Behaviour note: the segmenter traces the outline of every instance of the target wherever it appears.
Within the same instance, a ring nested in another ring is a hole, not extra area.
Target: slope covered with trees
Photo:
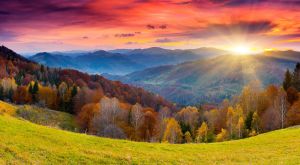
[[[181,108],[175,107],[170,103],[158,96],[137,88],[117,82],[110,81],[98,75],[88,75],[75,70],[49,68],[29,61],[24,61],[16,56],[0,56],[2,64],[1,67],[2,73],[0,81],[0,98],[18,104],[34,104],[43,107],[47,107],[55,110],[67,112],[75,115],[81,132],[106,137],[135,140],[136,141],[182,143],[198,143],[217,142],[254,136],[258,134],[295,125],[300,124],[299,105],[298,93],[300,89],[300,64],[297,64],[293,72],[286,71],[283,87],[274,85],[270,85],[266,87],[258,81],[254,81],[244,86],[241,93],[229,100],[224,100],[222,104],[213,108],[206,108],[202,106],[197,107],[189,106]]]
[[[228,55],[188,62],[176,65],[163,66],[146,69],[142,71],[138,71],[121,77],[112,76],[107,78],[118,80],[134,85],[142,87],[148,90],[159,94],[167,99],[182,105],[194,105],[200,103],[220,103],[224,99],[237,95],[242,91],[243,87],[252,81],[258,80],[262,83],[263,87],[273,84],[279,85],[282,81],[285,72],[287,68],[292,69],[298,61],[297,58],[300,54],[299,52],[289,52],[270,52],[266,54],[244,56]]]
[[[35,104],[35,105],[69,113],[75,114],[78,118],[82,131],[89,131],[89,126],[90,118],[96,121],[95,113],[91,113],[91,108],[101,103],[102,112],[104,117],[104,111],[107,110],[107,118],[111,114],[114,120],[116,115],[121,118],[127,117],[134,105],[137,104],[142,112],[147,111],[149,118],[156,114],[159,109],[164,108],[169,108],[174,109],[173,105],[157,95],[148,92],[140,88],[133,87],[116,81],[110,81],[98,75],[89,75],[75,70],[65,69],[49,68],[30,61],[17,54],[2,45],[0,48],[0,99],[18,104]],[[111,131],[116,131],[124,137],[126,132],[128,137],[131,130],[131,125],[127,122],[117,122],[113,121],[106,124],[104,127],[95,131],[91,129],[91,133],[102,135],[101,131],[108,131],[108,135],[116,133]],[[149,138],[148,132],[139,136]]]

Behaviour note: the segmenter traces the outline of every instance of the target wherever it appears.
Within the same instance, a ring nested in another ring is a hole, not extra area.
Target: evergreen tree
[[[8,98],[11,103],[13,100],[13,89],[11,87],[8,92],[7,98]]]
[[[39,89],[38,82],[36,80],[32,89],[32,93],[34,94],[37,94]]]
[[[71,93],[71,97],[73,98],[77,93],[77,87],[75,86],[73,86]]]
[[[252,123],[253,113],[255,112],[250,111],[247,115],[245,122],[245,128],[249,130],[251,130]]]
[[[40,71],[43,73],[45,70],[44,65],[41,65]]]
[[[295,87],[299,92],[300,90],[300,63],[297,63],[293,73],[292,79],[292,83],[293,87]]]
[[[34,84],[32,87],[32,83],[30,83],[29,88],[29,93],[31,93],[33,102],[36,102],[37,100],[37,96],[36,96],[38,92],[39,88],[38,86],[38,82],[36,80]]]
[[[29,89],[28,90],[30,94],[33,94],[33,90],[32,83],[29,84]]]
[[[2,86],[0,86],[0,100],[3,100],[4,98],[4,90]]]
[[[283,83],[283,88],[287,91],[288,88],[292,86],[292,76],[288,68],[285,74],[285,77]]]

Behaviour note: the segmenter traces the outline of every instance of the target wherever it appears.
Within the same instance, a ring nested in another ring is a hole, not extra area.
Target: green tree
[[[39,89],[38,82],[36,80],[32,89],[32,93],[34,94],[37,94]]]
[[[0,86],[0,100],[3,100],[4,98],[4,90],[2,86]]]
[[[283,83],[283,88],[286,90],[290,87],[292,86],[292,76],[288,68],[285,74],[285,77]]]
[[[71,92],[71,96],[72,98],[76,95],[78,91],[77,92],[77,87],[74,85]]]
[[[300,90],[300,63],[297,63],[293,73],[292,80],[292,84],[299,92]]]
[[[246,117],[245,123],[245,127],[247,130],[251,130],[252,123],[253,113],[255,112],[249,111]]]

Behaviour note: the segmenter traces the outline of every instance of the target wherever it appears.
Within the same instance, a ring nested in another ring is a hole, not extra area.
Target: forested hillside
[[[133,107],[137,106],[150,116],[156,116],[157,111],[162,108],[167,108],[174,109],[173,105],[159,96],[148,92],[140,88],[133,87],[116,81],[110,81],[98,75],[89,75],[75,70],[51,68],[30,61],[26,59],[5,47],[1,45],[0,50],[0,99],[18,104],[34,104],[38,106],[44,107],[77,115],[78,122],[79,122],[83,131],[88,131],[89,121],[93,119],[94,113],[90,107],[97,105],[102,101],[105,107],[116,108],[116,112],[111,111],[107,112],[113,117],[117,116],[117,111],[124,116],[127,117]],[[109,121],[109,123],[103,129],[120,131],[123,138],[125,135],[123,129],[127,128],[129,132],[131,127],[125,119],[125,123],[117,123]],[[100,110],[100,106],[96,111]],[[121,132],[119,127],[122,127]],[[96,133],[98,132],[93,132],[89,133]]]
[[[1,64],[0,99],[17,104],[31,104],[42,107],[47,107],[56,110],[74,114],[81,132],[100,136],[152,142],[187,143],[198,142],[196,143],[222,141],[245,138],[270,131],[300,124],[299,106],[300,74],[300,64],[298,63],[292,72],[286,70],[284,81],[278,85],[271,84],[266,87],[259,81],[252,81],[242,87],[242,91],[230,100],[225,100],[217,106],[209,108],[202,106],[197,107],[189,106],[181,108],[175,107],[161,97],[137,88],[114,81],[110,81],[98,75],[88,75],[75,70],[50,68],[26,60],[3,46],[0,50]],[[253,57],[234,57],[229,56],[226,62],[231,62],[234,66],[244,64],[253,63]],[[259,59],[270,67],[279,59],[261,57]],[[250,64],[242,73],[253,76],[261,74],[254,74]],[[223,66],[223,74],[228,76],[232,70],[237,71],[235,67],[231,68]],[[284,66],[291,62],[280,60],[280,64]],[[193,70],[194,64],[188,69]],[[195,63],[186,63],[187,66]],[[264,72],[265,77],[269,76]]]
[[[220,103],[223,99],[228,98],[228,99],[235,95],[237,95],[241,92],[243,87],[252,81],[260,81],[263,87],[273,84],[277,85],[281,84],[286,69],[293,69],[298,61],[300,54],[299,52],[287,51],[282,51],[280,52],[269,52],[265,54],[241,56],[231,55],[227,55],[194,61],[176,65],[163,66],[146,69],[142,71],[138,71],[124,76],[112,76],[106,75],[108,78],[117,80],[144,88],[150,91],[157,93],[166,98],[178,104],[189,105],[193,105],[201,103]]]

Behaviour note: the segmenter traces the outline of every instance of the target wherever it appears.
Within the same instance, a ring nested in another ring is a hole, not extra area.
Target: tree
[[[170,119],[171,113],[171,112],[169,108],[167,107],[163,107],[162,109],[161,107],[158,113],[158,123],[159,129],[158,127],[159,131],[159,141],[163,141],[162,140],[166,127],[166,121],[169,117]]]
[[[100,103],[94,104],[96,103],[90,103],[85,105],[81,108],[81,110],[76,117],[77,121],[77,122],[82,130],[87,133],[88,131],[89,133],[92,129],[93,131],[92,120],[98,112],[99,114],[100,112]]]
[[[300,90],[300,63],[297,63],[292,76],[292,86],[295,87],[299,92]]]
[[[292,86],[292,76],[288,68],[285,74],[285,77],[283,83],[283,87],[285,91],[286,89],[286,92],[288,88]]]
[[[75,95],[76,97],[77,91],[77,87],[75,85],[72,87],[71,95],[72,99]]]
[[[191,143],[193,141],[191,135],[189,131],[188,131],[184,134],[185,142],[187,143]]]
[[[179,121],[183,129],[182,132],[185,133],[186,131],[190,131],[193,137],[195,135],[195,131],[198,121],[199,117],[199,113],[197,108],[195,107],[188,106],[188,107],[181,109],[177,114],[178,121]]]
[[[227,127],[229,130],[229,134],[231,139],[233,136],[233,132],[234,122],[233,124],[234,120],[233,122],[234,118],[233,120],[234,116],[234,109],[231,107],[228,108],[226,119],[227,117]]]
[[[132,106],[131,111],[131,123],[135,130],[136,132],[139,129],[143,122],[144,115],[143,108],[140,104],[136,103],[136,104]]]
[[[208,131],[208,127],[206,123],[207,122],[202,122],[201,126],[198,128],[197,133],[197,141],[200,142],[207,142]]]
[[[29,90],[28,88],[30,95],[31,93],[32,101],[35,102],[37,101],[37,94],[39,90],[39,85],[37,81],[33,82],[32,81],[29,85]]]
[[[221,142],[226,140],[228,136],[228,133],[226,129],[221,129],[221,132],[217,135],[216,140],[217,142]]]
[[[238,126],[237,124],[238,130],[238,134],[240,139],[242,136],[243,128],[244,124],[244,120],[242,116],[241,116],[238,121]]]
[[[254,112],[253,115],[251,125],[253,131],[254,129],[256,133],[258,133],[260,129],[260,120],[257,112]]]
[[[35,81],[33,86],[32,91],[33,94],[37,94],[39,90],[39,85],[37,81]]]
[[[290,87],[288,88],[286,94],[287,92],[287,99],[290,105],[291,105],[296,101],[298,100],[298,92],[294,87]]]
[[[166,141],[170,143],[180,143],[182,140],[182,134],[180,126],[177,121],[174,118],[170,118],[167,123],[166,129],[163,137],[163,141]]]
[[[284,125],[286,121],[285,122],[287,110],[287,99],[286,92],[282,89],[280,89],[278,95],[278,99],[279,109],[280,113],[281,129],[283,129],[285,125]]]
[[[149,108],[147,108],[145,114],[144,113],[144,118],[143,123],[140,130],[141,134],[141,138],[145,141],[151,142],[152,141],[156,141],[155,138],[155,136],[157,132],[156,128],[157,120],[156,115],[153,109]]]
[[[216,128],[219,116],[219,111],[217,109],[214,109],[204,112],[204,115],[208,124],[208,127],[215,133],[217,133],[219,130],[220,129]],[[221,128],[220,130],[221,131]]]
[[[248,113],[246,117],[245,123],[245,127],[247,130],[251,130],[252,126],[253,113],[255,112],[252,111],[248,112]]]
[[[287,113],[287,123],[289,126],[298,125],[300,124],[300,100],[298,100],[298,102],[297,100],[289,110]]]
[[[0,86],[0,100],[3,100],[4,98],[4,90],[2,86]]]
[[[127,119],[123,119],[128,116],[120,108],[119,100],[117,98],[113,98],[103,97],[100,102],[100,110],[98,114],[97,112],[92,121],[92,126],[94,130],[97,135],[102,136],[108,137],[113,134],[106,134],[108,130],[107,131],[107,127],[112,127],[113,124],[113,128],[118,127],[119,127],[118,122],[119,121],[124,121]]]

